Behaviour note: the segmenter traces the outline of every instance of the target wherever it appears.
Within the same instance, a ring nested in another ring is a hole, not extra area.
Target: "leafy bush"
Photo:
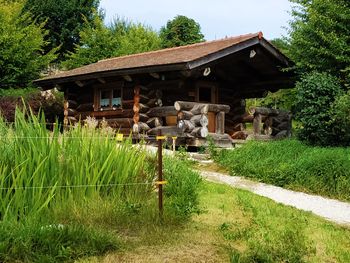
[[[168,210],[170,214],[174,215],[180,218],[188,218],[192,213],[199,212],[199,201],[198,197],[199,185],[201,181],[201,178],[198,173],[192,170],[188,161],[174,158],[164,158],[164,177],[168,182],[164,189],[165,193],[165,205]]]
[[[346,145],[350,145],[350,92],[348,92],[348,93],[341,96],[337,97],[331,108],[331,122],[333,125],[333,129],[335,134],[337,134],[337,139],[339,142],[339,144]]]
[[[0,262],[7,262],[72,262],[76,259],[83,257],[102,255],[109,251],[117,249],[118,240],[110,233],[105,231],[89,229],[81,225],[77,226],[65,225],[45,225],[31,222],[31,223],[22,224],[17,222],[0,222]]]
[[[303,77],[301,81],[297,83],[297,118],[301,121],[302,126],[298,133],[300,139],[309,143],[312,145],[321,145],[325,146],[330,145],[339,145],[338,135],[333,127],[331,120],[331,113],[330,108],[332,103],[335,101],[336,97],[342,94],[342,89],[337,79],[329,74],[313,72]]]
[[[37,89],[26,88],[28,89],[18,89],[0,90],[0,92],[3,96],[0,95],[0,112],[2,116],[6,121],[10,122],[14,122],[15,118],[15,112],[17,107],[24,109],[23,108],[23,103],[27,107],[31,109],[34,114],[39,114],[39,112],[45,112],[46,123],[55,123],[56,120],[63,121],[63,95],[61,92],[51,91],[46,96],[42,96],[40,91]]]
[[[305,190],[309,192],[346,200],[350,200],[350,148],[331,148],[313,147],[307,146],[296,140],[283,140],[285,141],[267,142],[250,142],[240,148],[230,151],[221,151],[216,159],[220,164],[229,169],[232,175],[239,175],[254,178],[266,183],[298,190]]]

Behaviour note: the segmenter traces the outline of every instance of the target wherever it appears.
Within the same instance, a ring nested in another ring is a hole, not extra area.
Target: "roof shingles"
[[[148,52],[112,58],[101,60],[95,63],[46,77],[38,81],[58,79],[63,78],[89,74],[99,72],[103,72],[152,66],[169,65],[189,62],[206,56],[210,54],[224,49],[256,37],[262,38],[262,32],[253,34],[249,34],[217,40],[204,42],[185,46],[164,49]]]

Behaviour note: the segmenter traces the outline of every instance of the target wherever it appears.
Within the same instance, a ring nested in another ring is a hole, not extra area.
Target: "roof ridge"
[[[235,39],[237,39],[250,36],[252,37],[257,36],[260,38],[262,37],[262,31],[255,33],[242,34],[242,35],[227,37],[219,39],[201,42],[187,45],[183,46],[173,47],[155,50],[151,51],[147,51],[139,53],[126,55],[108,58],[100,60],[94,63],[98,63],[112,60],[117,59],[124,58],[137,57],[146,54],[150,54],[166,52],[166,51],[173,50],[185,49],[189,47],[205,45],[206,44],[218,42],[226,40]]]

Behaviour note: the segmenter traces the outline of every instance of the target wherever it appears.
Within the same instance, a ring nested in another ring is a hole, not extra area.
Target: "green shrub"
[[[333,145],[341,145],[341,140],[337,140],[339,135],[333,127],[331,120],[331,113],[330,108],[332,103],[335,101],[336,97],[342,94],[342,90],[338,80],[330,74],[313,72],[303,77],[300,82],[297,83],[297,119],[301,122],[302,126],[298,133],[298,137],[302,140],[312,145],[320,145],[324,146]]]
[[[314,147],[308,146],[296,140],[282,140],[284,141],[266,142],[250,142],[243,146],[232,151],[221,151],[215,159],[218,162],[229,169],[232,175],[239,175],[254,178],[263,182],[299,190],[305,190],[314,193],[346,200],[350,200],[350,148],[330,148]]]
[[[17,261],[26,262],[72,262],[76,259],[83,257],[102,255],[117,248],[118,240],[110,233],[105,231],[89,229],[81,225],[45,225],[34,222],[24,224],[15,222],[0,222],[0,262],[13,262]]]
[[[164,158],[164,177],[168,182],[164,188],[165,194],[165,206],[169,213],[174,216],[180,218],[188,218],[192,213],[199,212],[199,201],[198,197],[199,185],[201,181],[201,178],[198,173],[192,170],[188,161],[175,158]]]
[[[337,134],[337,140],[338,140],[340,144],[349,146],[350,144],[350,93],[348,90],[348,93],[341,96],[337,97],[331,108],[331,122],[333,125],[334,134]]]

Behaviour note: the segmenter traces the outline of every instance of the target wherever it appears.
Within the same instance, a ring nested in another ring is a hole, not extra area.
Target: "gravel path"
[[[269,198],[277,202],[297,208],[302,210],[309,211],[328,220],[336,223],[350,226],[350,203],[343,202],[336,200],[289,190],[274,186],[251,181],[240,177],[227,175],[219,173],[203,171],[199,171],[204,178],[210,181],[224,183],[232,186],[250,191],[258,195]]]

